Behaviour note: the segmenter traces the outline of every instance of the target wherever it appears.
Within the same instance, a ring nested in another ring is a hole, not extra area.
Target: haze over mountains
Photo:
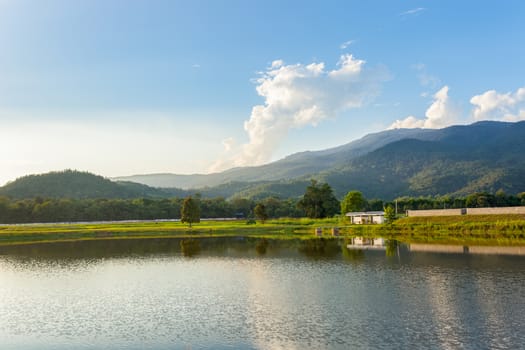
[[[342,197],[348,190],[361,190],[367,198],[392,199],[399,196],[442,195],[448,194],[460,196],[481,191],[494,192],[501,189],[510,194],[525,191],[525,122],[510,123],[485,121],[463,126],[454,126],[442,129],[397,129],[371,134],[342,146],[321,151],[297,153],[278,161],[261,166],[236,168],[219,173],[204,175],[151,174],[114,178],[114,182],[90,174],[74,172],[64,172],[24,177],[0,188],[0,194],[21,198],[35,197],[106,198],[162,197],[181,196],[198,192],[207,197],[234,197],[259,198],[274,196],[285,198],[301,196],[311,178],[328,182],[333,188],[337,196]],[[62,174],[61,180],[55,177]]]
[[[229,182],[251,182],[285,180],[292,179],[306,175],[314,174],[343,165],[350,160],[371,152],[389,143],[406,138],[418,138],[430,131],[426,129],[397,129],[367,135],[362,138],[341,146],[321,151],[307,151],[293,154],[280,160],[260,166],[234,168],[219,173],[186,175],[168,174],[156,174],[125,176],[113,179],[119,181],[130,181],[144,184],[154,187],[176,187],[184,189],[207,187],[212,187],[225,184]]]
[[[442,129],[395,129],[367,135],[362,138],[341,146],[321,151],[297,153],[278,161],[263,166],[238,168],[219,173],[204,175],[188,175],[158,174],[123,177],[115,179],[136,182],[156,187],[203,188],[221,195],[230,196],[237,192],[249,196],[262,197],[268,195],[295,196],[303,193],[293,189],[313,177],[329,183],[340,197],[350,189],[362,190],[367,197],[389,198],[406,195],[442,195],[447,194],[462,195],[478,191],[495,191],[502,189],[510,193],[525,191],[525,122],[510,123],[486,121],[464,126],[454,126]]]

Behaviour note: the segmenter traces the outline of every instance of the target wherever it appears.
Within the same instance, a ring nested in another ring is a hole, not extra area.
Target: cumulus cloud
[[[414,116],[409,116],[404,119],[400,120],[396,120],[388,129],[412,128],[423,128],[424,126],[425,121],[421,119],[418,119]]]
[[[499,93],[494,90],[490,90],[478,95],[473,96],[470,100],[471,104],[475,105],[472,115],[476,121],[483,120],[493,120],[514,121],[525,120],[525,86],[515,91],[517,92]]]
[[[404,119],[395,121],[388,129],[407,128],[442,128],[451,125],[457,121],[459,114],[458,108],[455,105],[450,99],[448,95],[449,86],[445,86],[433,95],[434,100],[425,113],[426,119],[418,119],[414,116],[410,116]]]
[[[356,58],[349,53],[341,56],[336,68],[331,70],[327,69],[324,63],[298,64],[287,65],[281,60],[274,61],[259,77],[256,81],[256,92],[264,98],[264,104],[253,106],[249,120],[244,122],[244,128],[250,140],[223,157],[211,167],[210,171],[216,171],[233,166],[260,165],[269,161],[274,151],[286,137],[290,129],[316,125],[324,120],[335,116],[342,111],[363,106],[378,94],[382,82],[388,79],[388,75],[381,69],[367,69],[365,61]]]

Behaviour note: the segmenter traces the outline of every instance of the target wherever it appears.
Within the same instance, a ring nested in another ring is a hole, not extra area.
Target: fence
[[[473,208],[451,209],[422,210],[407,210],[407,216],[412,217],[437,216],[448,216],[471,215],[483,215],[506,214],[525,214],[525,206],[521,206],[517,207],[507,207],[485,208]]]

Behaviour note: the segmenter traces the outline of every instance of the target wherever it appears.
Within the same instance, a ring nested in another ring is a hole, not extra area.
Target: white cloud
[[[437,92],[434,96],[434,101],[431,105],[427,110],[425,114],[427,118],[424,127],[427,128],[440,128],[448,126],[455,122],[459,114],[456,108],[452,103],[448,95],[449,86],[445,86]]]
[[[231,150],[232,150],[236,143],[235,139],[233,137],[229,137],[229,138],[223,140],[222,143],[225,151],[228,152]]]
[[[340,49],[344,50],[345,49],[347,48],[354,43],[355,43],[355,40],[350,40],[346,41],[340,45]]]
[[[487,91],[482,94],[473,96],[469,102],[475,106],[472,115],[475,120],[493,120],[514,121],[525,120],[525,86],[515,91],[517,92],[499,93],[494,90]]]
[[[418,7],[420,8],[416,8],[408,10],[404,12],[400,13],[400,16],[411,16],[418,15],[425,10],[426,10],[426,8]]]
[[[211,167],[210,171],[217,171],[233,166],[259,165],[268,162],[276,149],[286,137],[289,129],[315,125],[328,118],[335,117],[339,112],[352,108],[359,108],[378,94],[382,82],[388,79],[388,75],[381,69],[366,69],[364,60],[357,59],[351,54],[341,55],[336,69],[327,70],[324,63],[298,64],[287,65],[281,60],[274,61],[271,65],[256,81],[258,94],[264,98],[264,104],[253,106],[250,119],[244,122],[244,127],[249,139],[248,143],[242,145],[220,159]]]
[[[417,119],[417,118],[413,116],[409,116],[404,119],[400,120],[396,120],[388,129],[412,128],[422,128],[424,127],[424,123],[425,121],[421,119]]]
[[[457,122],[459,114],[459,110],[451,100],[448,95],[449,86],[445,86],[433,95],[434,100],[425,113],[426,119],[418,119],[414,116],[410,116],[402,120],[396,120],[388,129],[405,128],[441,128],[449,126]]]

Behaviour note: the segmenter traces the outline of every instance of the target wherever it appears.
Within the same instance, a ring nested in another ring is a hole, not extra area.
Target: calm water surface
[[[429,348],[434,349],[508,349],[525,348],[525,256],[454,254],[410,251],[402,246],[390,257],[383,251],[356,252],[334,247],[316,255],[302,253],[294,243],[271,243],[265,255],[258,255],[250,242],[205,243],[200,253],[192,257],[182,256],[178,240],[137,240],[115,241],[101,241],[0,247],[0,349],[353,349]]]

